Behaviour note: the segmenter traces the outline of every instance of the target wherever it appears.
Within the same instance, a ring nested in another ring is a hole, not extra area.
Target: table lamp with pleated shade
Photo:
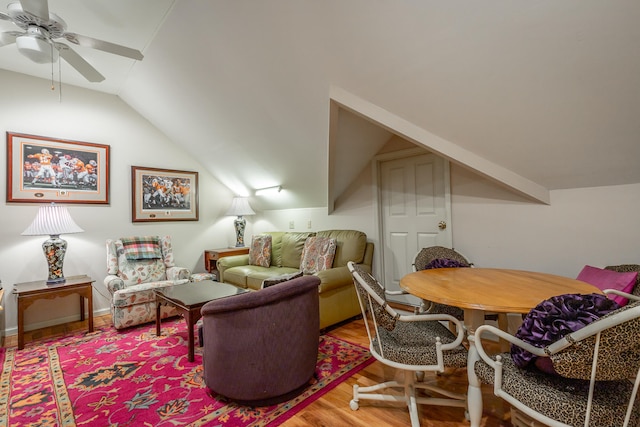
[[[255,213],[249,204],[247,198],[241,197],[236,197],[232,200],[232,204],[226,213],[227,216],[238,216],[234,221],[234,225],[236,233],[236,247],[244,247],[244,233],[246,222],[246,220],[241,217],[248,215],[254,215]]]
[[[66,207],[52,203],[52,204],[40,207],[36,216],[31,225],[21,234],[26,236],[37,235],[48,235],[50,236],[42,245],[45,257],[47,259],[49,272],[47,282],[47,284],[57,284],[64,283],[65,279],[63,273],[63,262],[67,247],[67,242],[60,237],[61,234],[67,234],[83,232],[84,230],[77,225],[71,217]]]

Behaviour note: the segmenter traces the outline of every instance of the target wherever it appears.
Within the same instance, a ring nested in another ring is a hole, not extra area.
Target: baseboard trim
[[[77,315],[69,316],[61,318],[53,319],[33,324],[30,324],[28,329],[25,329],[25,332],[39,329],[62,324],[67,323],[79,321],[79,314]],[[110,313],[110,308],[106,308],[98,310],[94,310],[93,314],[94,318],[96,317],[105,315]],[[4,334],[3,336],[7,337],[8,336],[17,335],[17,325],[14,327],[4,329]]]

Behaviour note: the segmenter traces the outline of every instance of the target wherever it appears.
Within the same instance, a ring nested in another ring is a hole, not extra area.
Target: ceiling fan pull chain
[[[62,92],[61,73],[61,60],[58,60],[59,70],[58,69],[59,87],[59,101],[61,104],[62,100]]]
[[[52,91],[55,90],[54,81],[54,66],[53,59],[52,59],[51,63],[51,89]],[[51,52],[51,59],[52,57],[53,58],[53,52],[54,46],[53,48],[53,43],[48,43],[50,44]]]

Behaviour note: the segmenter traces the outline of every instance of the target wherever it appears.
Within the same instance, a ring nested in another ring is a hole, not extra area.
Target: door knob
[[[444,221],[440,221],[438,224],[439,229],[442,230],[446,229],[447,225],[448,224]]]

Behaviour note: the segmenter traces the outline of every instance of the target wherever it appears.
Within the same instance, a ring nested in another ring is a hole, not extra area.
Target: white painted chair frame
[[[462,343],[465,333],[462,322],[450,315],[440,314],[401,315],[392,308],[373,290],[353,267],[353,263],[349,261],[348,266],[354,279],[358,281],[358,285],[365,289],[367,293],[367,301],[363,300],[359,291],[357,293],[370,344],[369,348],[372,355],[379,361],[387,365],[404,371],[404,382],[390,381],[366,387],[361,387],[355,384],[353,388],[353,398],[350,403],[351,410],[357,410],[361,399],[392,402],[405,402],[408,406],[412,427],[420,426],[417,404],[435,405],[465,408],[465,416],[468,420],[468,413],[466,409],[466,395],[448,391],[437,386],[420,381],[425,371],[442,373],[445,369],[443,352],[456,348]],[[443,345],[438,337],[436,344],[437,365],[411,365],[400,363],[386,359],[384,353],[379,351],[373,344],[374,339],[377,335],[378,322],[373,314],[374,303],[380,305],[399,322],[445,321],[455,325],[457,332],[455,341]],[[421,389],[435,392],[445,398],[416,396],[416,389]],[[404,395],[372,393],[387,388],[400,388],[404,390]]]
[[[596,323],[588,325],[570,334],[550,345],[546,349],[536,347],[519,339],[512,335],[490,325],[483,325],[478,327],[474,335],[468,338],[474,341],[479,355],[483,361],[493,368],[495,372],[494,385],[494,394],[507,402],[518,410],[530,417],[550,427],[573,427],[568,424],[554,420],[530,408],[506,392],[502,387],[502,367],[501,356],[497,356],[495,360],[486,353],[481,340],[483,334],[493,334],[538,356],[543,357],[556,353],[570,346],[574,343],[596,335],[587,407],[584,426],[589,426],[595,381],[601,332],[609,328],[640,316],[640,305],[621,312]],[[623,427],[628,427],[629,419],[640,384],[640,367],[634,381],[633,393],[630,397],[625,420]],[[632,300],[639,301],[640,297],[613,290],[606,290],[605,293],[619,295]],[[468,370],[469,376],[475,375],[475,369],[469,365]]]

